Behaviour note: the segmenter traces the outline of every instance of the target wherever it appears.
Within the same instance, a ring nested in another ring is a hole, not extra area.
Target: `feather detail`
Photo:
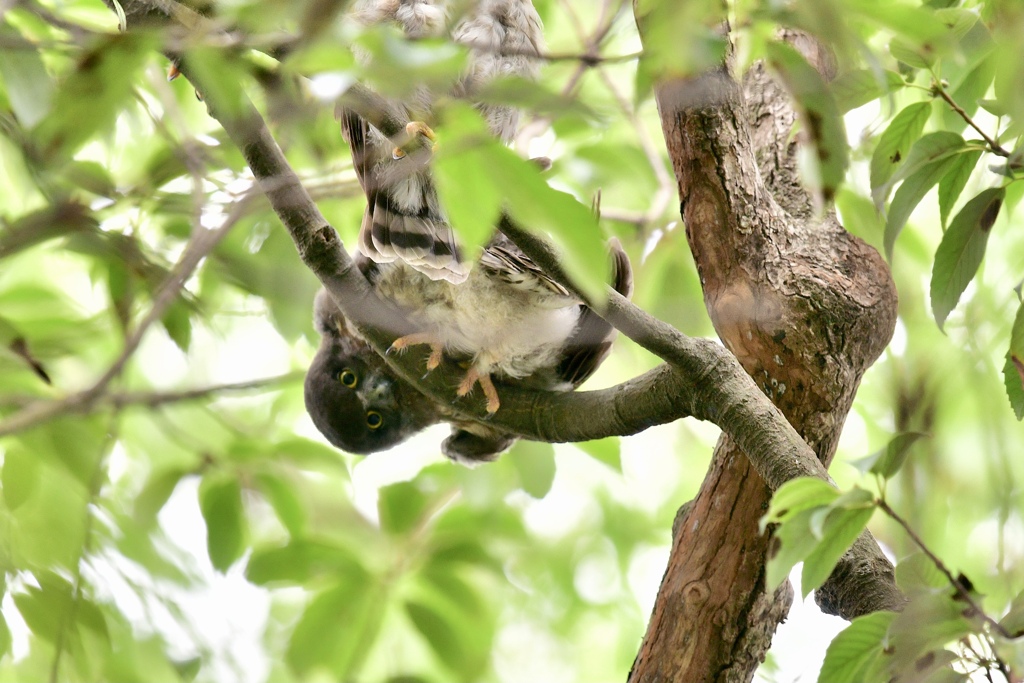
[[[480,264],[501,278],[515,289],[526,291],[536,291],[564,298],[572,298],[568,290],[545,273],[528,257],[516,248],[512,249],[505,246],[492,245],[487,247],[481,255]],[[558,305],[566,305],[565,301]]]
[[[581,311],[576,328],[564,347],[561,360],[557,369],[557,376],[576,388],[593,374],[609,354],[616,332],[614,328],[589,307],[581,306]],[[628,298],[633,294],[633,271],[628,257],[617,239],[612,239],[609,244],[612,257],[612,287],[620,294]]]

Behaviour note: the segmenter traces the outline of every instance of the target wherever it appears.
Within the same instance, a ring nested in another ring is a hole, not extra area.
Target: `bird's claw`
[[[431,142],[429,146],[432,153],[437,147],[437,137],[433,130],[426,124],[420,121],[410,121],[406,126],[406,134],[410,140],[415,140],[421,135]],[[395,146],[392,151],[393,159],[398,160],[404,158],[407,154],[403,147]]]
[[[460,397],[465,396],[470,393],[475,385],[479,384],[487,400],[486,409],[489,416],[497,412],[500,406],[500,399],[488,372],[481,373],[476,367],[471,367],[467,372],[456,393]]]
[[[428,373],[439,366],[443,357],[443,345],[434,335],[427,333],[413,333],[396,339],[386,351],[386,355],[393,355],[401,352],[411,346],[425,344],[430,346],[431,352],[426,364],[426,369]]]

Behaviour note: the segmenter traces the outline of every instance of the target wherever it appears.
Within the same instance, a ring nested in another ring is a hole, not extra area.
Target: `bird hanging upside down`
[[[339,116],[367,202],[355,260],[379,295],[399,307],[416,331],[395,340],[389,353],[424,344],[432,348],[426,370],[434,370],[446,356],[465,362],[465,373],[455,392],[462,397],[480,386],[488,414],[500,409],[500,394],[494,380],[536,389],[570,391],[584,381],[607,356],[615,330],[545,273],[501,232],[504,215],[476,264],[465,261],[434,187],[429,162],[436,137],[430,127],[430,94],[419,90],[414,102],[402,107],[411,122],[406,130],[414,144],[397,146],[353,111],[340,109]],[[405,385],[350,327],[326,292],[318,294],[314,312],[322,343],[305,380],[306,407],[317,427],[334,445],[351,452],[368,453],[386,449],[433,422],[448,419],[452,411]],[[470,64],[455,93],[470,98],[481,85],[501,75],[532,75],[542,39],[540,21],[530,0],[479,0],[463,17],[449,17],[445,0],[365,0],[357,4],[356,17],[367,23],[393,21],[411,38],[441,35],[450,28],[451,39],[470,46]],[[451,419],[454,433],[442,444],[446,456],[463,461],[491,460],[514,441],[514,437],[490,427]],[[495,136],[508,144],[516,131],[519,112],[510,106],[477,105]],[[626,296],[632,292],[632,275],[628,258],[616,242],[613,249],[613,287]]]

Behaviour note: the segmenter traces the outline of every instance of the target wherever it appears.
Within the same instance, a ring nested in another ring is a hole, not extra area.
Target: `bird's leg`
[[[437,137],[433,130],[426,124],[420,121],[410,121],[406,126],[406,133],[410,140],[415,140],[419,134],[431,142],[430,149],[433,153],[437,146]],[[392,152],[394,160],[403,159],[406,155],[406,151],[401,147],[394,147]]]
[[[429,345],[431,349],[431,353],[426,364],[426,368],[428,372],[434,370],[440,365],[443,355],[443,344],[436,336],[429,333],[415,333],[396,338],[388,350],[388,354],[402,351],[411,346],[424,344]]]
[[[458,396],[465,396],[473,389],[474,385],[479,384],[487,400],[486,409],[489,414],[494,414],[500,406],[500,400],[489,373],[480,371],[476,366],[471,366],[459,386],[456,392]]]

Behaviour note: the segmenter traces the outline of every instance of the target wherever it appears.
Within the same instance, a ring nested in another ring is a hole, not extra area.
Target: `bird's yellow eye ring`
[[[377,411],[369,410],[366,415],[366,425],[372,430],[379,429],[383,424],[383,417]]]
[[[358,382],[357,376],[350,368],[345,368],[338,374],[338,379],[346,388],[354,389]]]

